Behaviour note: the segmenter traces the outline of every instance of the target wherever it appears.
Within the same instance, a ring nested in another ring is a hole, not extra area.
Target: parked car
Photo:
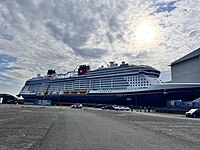
[[[103,110],[107,109],[111,110],[115,109],[113,107],[113,105],[107,105],[102,107]]]
[[[118,110],[123,111],[130,111],[130,108],[125,106],[118,106]]]
[[[121,106],[113,105],[113,110],[122,111],[129,111],[130,109],[130,108],[125,106]]]
[[[129,111],[130,109],[130,108],[125,106],[111,105],[107,105],[101,108],[104,109],[115,110],[120,111]]]
[[[83,108],[83,105],[78,103],[71,105],[71,108],[76,108],[80,109]]]
[[[98,104],[93,107],[95,108],[101,108],[107,105],[103,104]]]
[[[185,113],[186,117],[192,117],[197,118],[195,117],[200,117],[200,109],[193,109],[189,110],[189,111]]]

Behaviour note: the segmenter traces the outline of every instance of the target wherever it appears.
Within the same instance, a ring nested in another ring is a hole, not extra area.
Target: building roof
[[[172,62],[170,66],[177,64],[186,60],[188,60],[195,57],[200,55],[200,48],[198,48],[198,49],[188,54],[173,62]]]
[[[0,93],[0,98],[6,97],[10,97],[18,99],[15,95],[13,95],[5,93]]]
[[[192,101],[195,102],[200,102],[200,97],[194,100]]]

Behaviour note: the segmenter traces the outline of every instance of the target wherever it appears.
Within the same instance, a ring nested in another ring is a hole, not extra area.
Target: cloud
[[[24,0],[2,0],[0,3],[0,65],[0,81],[4,84],[23,86],[24,82],[28,79],[34,77],[37,73],[46,74],[47,69],[56,69],[58,73],[64,73],[73,69],[79,64],[90,64],[93,69],[100,67],[104,60],[108,62],[113,60],[118,63],[124,61],[134,64],[146,64],[154,67],[164,72],[168,75],[170,71],[169,64],[184,55],[200,47],[199,41],[200,15],[198,6],[200,2],[196,1],[182,0],[184,1],[164,0],[155,1],[137,0],[115,0],[111,1],[105,0],[100,1],[88,0],[34,0],[30,1]],[[156,35],[154,39],[149,43],[138,43],[136,35],[136,27],[144,21],[151,23],[155,27]]]
[[[1,54],[0,57],[0,64],[8,64],[10,62],[15,62],[16,60],[16,58],[3,54]]]
[[[0,39],[2,39],[12,41],[14,37],[14,36],[11,31],[12,30],[8,28],[11,28],[6,25],[0,24]]]
[[[156,8],[156,10],[151,14],[154,14],[164,12],[169,12],[169,13],[177,8],[175,4],[178,2],[176,1],[168,1],[164,2],[166,1],[159,2],[159,1],[154,3],[150,6]]]
[[[189,37],[193,37],[200,36],[200,30],[193,30],[195,31],[191,31],[189,34]]]
[[[107,54],[107,50],[95,48],[80,48],[76,49],[75,47],[74,51],[75,49],[76,54],[82,56],[84,58],[101,58]]]
[[[3,71],[11,70],[20,69],[20,67],[11,67],[13,66],[9,64],[15,62],[16,62],[16,58],[9,56],[8,55],[0,54],[0,72],[5,72]],[[7,76],[3,76],[1,77],[5,77]]]

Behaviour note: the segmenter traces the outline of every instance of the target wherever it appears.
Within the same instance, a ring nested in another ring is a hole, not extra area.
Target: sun
[[[155,37],[155,27],[149,22],[142,22],[144,23],[140,23],[136,28],[136,32],[135,36],[136,34],[136,39],[140,42],[144,43],[148,43],[152,41]]]

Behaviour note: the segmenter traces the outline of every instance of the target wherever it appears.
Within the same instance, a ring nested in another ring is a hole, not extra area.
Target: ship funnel
[[[49,70],[48,70],[47,74],[48,76],[52,76],[56,74],[56,71],[51,69]]]
[[[78,69],[78,75],[84,75],[88,73],[90,69],[90,66],[88,65],[80,65]]]

